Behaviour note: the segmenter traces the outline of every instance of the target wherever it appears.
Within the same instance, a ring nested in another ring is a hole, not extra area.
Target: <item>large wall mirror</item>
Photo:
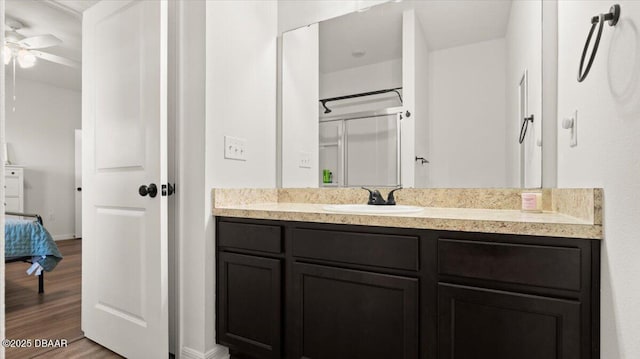
[[[394,1],[286,32],[282,36],[282,74],[281,173],[283,187],[353,187],[357,186],[439,188],[516,187],[537,188],[542,184],[542,87],[542,1],[454,1]]]

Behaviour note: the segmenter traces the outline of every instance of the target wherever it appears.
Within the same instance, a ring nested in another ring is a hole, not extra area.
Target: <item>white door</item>
[[[81,238],[82,234],[82,166],[81,148],[82,144],[82,130],[78,129],[75,129],[75,200],[75,238]]]
[[[168,296],[167,197],[162,196],[161,186],[167,179],[167,1],[113,1],[103,0],[87,10],[83,17],[83,195],[82,328],[88,338],[128,358],[168,358]],[[148,190],[153,182],[158,189],[157,196],[138,194],[141,184]]]

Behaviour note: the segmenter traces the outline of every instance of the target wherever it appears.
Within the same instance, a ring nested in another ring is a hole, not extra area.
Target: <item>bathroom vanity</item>
[[[559,213],[522,214],[512,210],[450,209],[446,216],[441,212],[400,215],[357,215],[325,213],[312,203],[280,203],[272,198],[257,204],[223,204],[215,200],[217,273],[217,342],[230,348],[232,358],[372,358],[490,358],[494,359],[599,358],[600,225],[594,216],[591,222]],[[500,213],[521,216],[520,221],[499,219]],[[600,205],[596,204],[592,213],[596,216]],[[542,235],[531,233],[539,227]],[[490,214],[496,218],[481,220]]]

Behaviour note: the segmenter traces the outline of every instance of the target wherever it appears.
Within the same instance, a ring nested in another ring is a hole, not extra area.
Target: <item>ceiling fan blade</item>
[[[44,60],[55,63],[67,66],[74,68],[80,68],[81,64],[80,62],[59,56],[44,52],[38,51],[31,51],[34,55]]]
[[[25,38],[19,41],[18,44],[28,49],[37,49],[50,47],[58,45],[62,43],[62,40],[51,34],[42,35]]]

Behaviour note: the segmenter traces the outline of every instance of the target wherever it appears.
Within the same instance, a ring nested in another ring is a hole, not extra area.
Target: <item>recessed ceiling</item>
[[[45,34],[52,34],[64,41],[59,45],[42,50],[46,52],[80,62],[82,57],[81,38],[82,33],[81,12],[96,3],[96,1],[68,1],[62,0],[56,1],[48,0],[44,1],[28,0],[6,0],[6,17],[17,20],[24,25],[18,32],[28,37]],[[81,90],[81,69],[69,67],[39,59],[34,67],[25,69],[16,66],[16,76],[47,83],[55,86],[77,90]],[[12,71],[12,65],[6,66],[7,84],[11,83]]]
[[[363,66],[402,57],[402,14],[403,8],[394,3],[373,7],[364,12],[356,12],[336,18],[321,22],[319,26],[320,60],[320,73],[327,73],[349,68]],[[365,52],[363,56],[354,56],[354,54]]]
[[[367,11],[352,13],[320,23],[320,72],[324,73],[401,58],[402,54],[402,15],[405,10],[414,9],[423,30],[429,50],[432,51],[500,38],[506,34],[511,6],[511,0],[418,0],[414,1],[392,2],[372,7]],[[363,57],[355,57],[351,54],[355,51],[366,51]]]

